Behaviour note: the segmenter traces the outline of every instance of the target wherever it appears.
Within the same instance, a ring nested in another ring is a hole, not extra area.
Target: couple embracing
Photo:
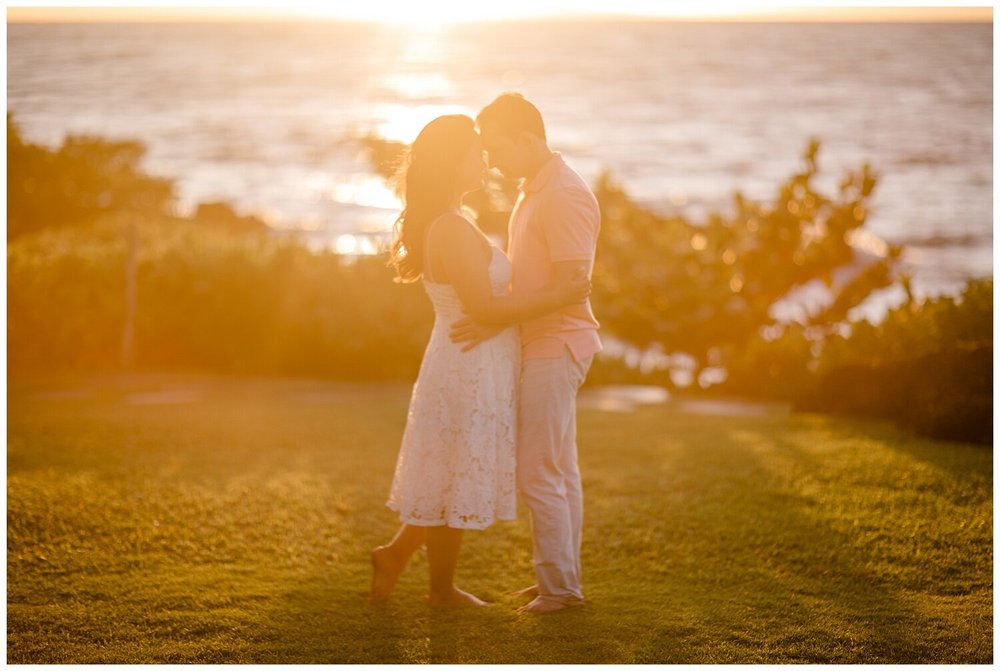
[[[463,529],[486,529],[493,521],[515,519],[517,491],[530,509],[536,584],[518,592],[529,600],[518,612],[547,613],[583,603],[580,557],[583,505],[576,442],[576,395],[601,344],[588,299],[600,218],[597,201],[583,179],[549,148],[538,108],[518,94],[506,92],[481,111],[476,120],[460,115],[442,116],[428,123],[413,142],[405,176],[404,209],[398,220],[392,259],[400,282],[422,280],[436,317],[413,393],[387,506],[399,514],[402,525],[390,544],[374,549],[371,600],[388,599],[399,575],[417,548],[426,545],[430,576],[430,604],[440,606],[484,605],[483,601],[453,585]],[[507,255],[461,213],[463,195],[482,187],[486,170],[484,151],[491,165],[509,178],[521,178],[520,193],[510,219]]]

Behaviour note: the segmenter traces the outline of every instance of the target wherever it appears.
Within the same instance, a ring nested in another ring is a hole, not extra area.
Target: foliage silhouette
[[[260,219],[239,215],[224,203],[202,204],[191,219],[170,216],[173,190],[169,180],[146,177],[137,167],[145,149],[138,143],[69,138],[58,151],[25,143],[8,116],[10,217],[8,255],[8,357],[12,376],[47,371],[103,372],[117,368],[123,321],[128,228],[138,223],[139,243],[135,365],[141,369],[176,369],[360,379],[413,379],[434,317],[418,286],[396,286],[382,256],[356,258],[313,252],[294,239],[274,237]],[[804,154],[803,169],[780,186],[773,200],[758,203],[736,194],[730,213],[713,213],[700,225],[680,216],[662,216],[636,203],[606,174],[594,185],[604,218],[594,274],[594,304],[604,332],[632,345],[688,355],[696,370],[722,366],[729,376],[719,389],[727,393],[800,400],[802,407],[845,411],[888,408],[880,413],[940,435],[983,435],[983,411],[993,392],[972,370],[992,355],[992,280],[972,282],[961,299],[910,300],[877,324],[850,320],[851,310],[875,290],[894,282],[899,249],[888,245],[881,255],[862,256],[852,243],[861,236],[877,179],[869,166],[847,173],[833,196],[816,190],[819,143],[813,140]],[[799,323],[774,318],[774,305],[804,283],[826,282],[847,269],[854,273],[827,305]],[[506,220],[518,192],[513,182],[493,177],[488,189],[471,194],[466,202],[488,233],[505,238]],[[641,372],[612,357],[598,357],[590,381],[673,383],[666,371]],[[371,137],[366,142],[379,173],[391,180],[405,158],[405,146]],[[938,392],[899,404],[903,389],[917,390],[943,370]],[[859,403],[859,380],[886,399],[882,405]],[[979,426],[972,433],[934,428],[956,423]],[[872,386],[878,379],[909,379],[904,386]],[[976,420],[968,420],[968,408],[979,408]],[[929,423],[906,418],[937,416]]]
[[[808,390],[796,400],[798,409],[859,414],[887,418],[931,437],[992,444],[993,279],[969,280],[960,298],[945,296],[919,301],[911,297],[905,304],[891,310],[877,326],[865,321],[852,322],[848,335],[836,334],[825,339],[817,364],[819,374]]]
[[[113,212],[167,213],[172,204],[174,196],[172,181],[145,175],[139,166],[146,150],[141,143],[134,141],[113,141],[87,136],[69,136],[58,149],[52,150],[23,140],[12,116],[7,114],[7,168],[8,217],[7,240],[48,227],[73,225],[92,221],[100,215]]]
[[[608,331],[640,347],[657,346],[669,353],[684,352],[695,359],[695,378],[702,367],[729,365],[762,328],[776,324],[772,307],[795,288],[818,278],[829,286],[835,271],[849,266],[871,263],[836,294],[830,307],[812,316],[812,325],[830,329],[875,290],[890,285],[899,248],[889,247],[884,257],[864,260],[851,244],[851,237],[863,228],[877,178],[867,165],[845,176],[836,195],[824,195],[815,188],[819,142],[813,140],[804,154],[804,169],[780,186],[773,202],[760,203],[735,194],[732,214],[712,213],[701,226],[679,216],[662,217],[633,203],[606,174],[598,181],[596,193],[602,209],[602,231],[595,270],[595,311]]]

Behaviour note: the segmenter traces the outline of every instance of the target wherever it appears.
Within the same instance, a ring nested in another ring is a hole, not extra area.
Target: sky
[[[102,2],[103,7],[97,8],[62,0],[59,7],[45,7],[43,3],[23,2],[8,3],[8,21],[174,21],[295,20],[308,19],[443,23],[466,21],[553,18],[591,18],[608,17],[679,20],[840,21],[992,21],[992,2],[964,2],[965,7],[939,1],[935,3],[877,1],[873,2],[750,2],[743,0],[702,0],[698,2],[674,2],[659,0],[511,0],[486,2],[474,0],[330,0],[323,2],[292,0],[280,4],[250,0],[239,2],[216,0],[210,3],[130,2]]]

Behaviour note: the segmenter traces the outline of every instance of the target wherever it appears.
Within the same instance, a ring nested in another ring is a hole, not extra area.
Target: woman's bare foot
[[[400,563],[390,548],[383,546],[379,546],[372,551],[371,558],[373,572],[372,577],[371,592],[369,596],[369,602],[381,601],[389,598],[404,567]]]
[[[522,597],[530,599],[533,599],[539,596],[539,591],[538,586],[539,585],[535,584],[517,591],[511,593],[512,596]]]
[[[442,595],[432,594],[428,597],[427,603],[431,606],[449,608],[473,606],[485,606],[489,604],[473,595],[453,587],[451,592]]]

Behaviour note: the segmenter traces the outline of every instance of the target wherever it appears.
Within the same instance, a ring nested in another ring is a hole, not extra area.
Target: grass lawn
[[[149,392],[166,383],[172,395],[138,394],[136,386],[90,385],[79,393],[40,394],[9,389],[7,466],[8,663],[869,663],[993,661],[992,454],[989,448],[921,440],[879,424],[817,416],[703,417],[660,406],[641,406],[634,414],[580,411],[580,449],[586,502],[584,578],[589,605],[549,616],[517,616],[507,592],[533,582],[527,514],[483,532],[467,532],[459,569],[459,585],[495,603],[490,608],[435,612],[421,602],[427,589],[426,559],[419,553],[388,604],[367,604],[369,549],[389,540],[398,523],[384,505],[405,420],[409,386],[188,378],[134,383]]]

